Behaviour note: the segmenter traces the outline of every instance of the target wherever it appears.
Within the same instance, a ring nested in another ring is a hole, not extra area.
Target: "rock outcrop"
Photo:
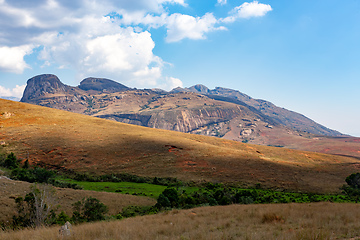
[[[59,80],[57,76],[50,74],[45,74],[43,75],[39,75],[32,78],[27,81],[27,85],[24,92],[22,99],[19,101],[24,102],[30,102],[35,99],[41,98],[51,94],[64,94],[71,88],[65,85]]]
[[[103,78],[87,78],[80,82],[79,88],[86,91],[91,90],[103,92],[109,92],[111,93],[125,91],[130,89],[126,86],[111,80]]]

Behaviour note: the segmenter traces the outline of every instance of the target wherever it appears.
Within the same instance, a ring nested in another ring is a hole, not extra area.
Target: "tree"
[[[160,208],[158,209],[163,208],[167,208],[171,207],[171,204],[168,198],[162,193],[161,193],[158,198],[156,205],[156,207]]]
[[[19,197],[15,199],[15,204],[16,202],[18,212],[17,216],[13,216],[13,223],[14,227],[25,227],[32,226],[39,227],[44,225],[48,225],[52,224],[55,220],[55,215],[54,211],[56,203],[55,190],[49,185],[35,185],[30,186],[31,192],[26,194],[25,198]]]
[[[354,173],[347,177],[345,181],[346,181],[347,185],[343,185],[341,188],[344,192],[346,194],[356,199],[356,201],[360,201],[360,173]]]
[[[92,197],[87,197],[89,198],[84,199],[81,201],[75,202],[73,205],[74,210],[72,218],[72,221],[76,223],[80,223],[85,221],[89,222],[94,221],[104,220],[105,219],[105,215],[108,211],[108,207],[102,203],[97,199]]]
[[[345,180],[349,186],[356,189],[360,189],[360,173],[354,173],[352,174],[345,179],[347,180]]]
[[[7,157],[4,162],[4,167],[11,169],[14,169],[18,167],[19,165],[16,157],[14,153],[12,151]]]
[[[24,169],[29,169],[30,165],[29,164],[28,158],[24,163],[25,164],[21,167]]]
[[[165,207],[164,208],[170,207],[174,208],[179,206],[180,199],[179,198],[178,192],[173,188],[167,188],[159,195],[158,200],[156,206],[159,208]]]
[[[60,225],[64,225],[66,222],[70,221],[70,217],[63,211],[61,211],[61,213],[57,216],[56,221],[56,223]]]
[[[56,204],[55,190],[50,186],[52,185],[43,184],[39,185],[35,184],[35,185],[31,186],[32,193],[34,197],[34,203],[35,217],[34,222],[36,227],[42,226],[42,225],[46,224],[46,221],[49,216],[50,218],[51,210],[55,208]]]

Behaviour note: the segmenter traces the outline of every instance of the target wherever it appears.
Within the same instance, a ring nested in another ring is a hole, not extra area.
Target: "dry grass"
[[[260,183],[266,187],[304,191],[321,192],[337,192],[347,176],[358,170],[357,160],[344,157],[246,144],[228,140],[136,126],[38,106],[4,100],[0,99],[0,141],[6,143],[4,149],[9,152],[13,151],[24,160],[28,156],[31,163],[44,163],[55,167],[100,174],[125,172],[144,176],[171,177],[176,177],[182,180],[234,182],[250,185]],[[6,116],[1,114],[7,112]]]
[[[58,199],[58,203],[60,206],[59,211],[65,211],[70,217],[72,213],[72,204],[82,199],[82,198],[91,196],[98,199],[109,207],[109,214],[114,215],[118,213],[126,206],[134,205],[139,206],[147,206],[156,204],[156,200],[151,198],[113,193],[79,190],[59,188],[56,188],[56,195]],[[0,179],[0,222],[4,222],[9,221],[16,212],[16,205],[14,199],[20,196],[25,196],[30,190],[30,183],[18,181],[13,181],[4,179]]]
[[[107,240],[114,239],[132,240],[141,239],[238,239],[343,239],[349,239],[360,236],[360,205],[354,204],[315,203],[313,204],[288,204],[266,205],[236,205],[220,207],[206,207],[189,210],[175,210],[161,214],[127,219],[120,221],[93,223],[73,226],[73,235],[70,239],[82,240],[89,239]],[[0,239],[4,240],[31,239],[35,240],[52,239],[59,239],[58,232],[59,226],[45,229],[0,233]],[[267,221],[263,222],[264,216],[281,216],[281,221]]]

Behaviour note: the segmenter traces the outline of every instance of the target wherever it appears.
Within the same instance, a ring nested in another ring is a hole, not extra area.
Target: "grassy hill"
[[[31,164],[42,164],[60,169],[70,169],[76,171],[98,174],[107,173],[128,173],[145,176],[170,177],[176,177],[184,181],[204,181],[238,183],[245,185],[253,185],[260,182],[261,186],[298,191],[327,192],[336,192],[344,182],[345,177],[358,170],[359,162],[354,158],[330,155],[279,148],[253,145],[227,140],[203,136],[136,126],[43,107],[0,99],[0,144],[6,152],[14,151],[22,160],[28,158]]]
[[[72,204],[86,197],[94,197],[98,199],[107,206],[108,206],[110,211],[108,214],[115,215],[122,211],[123,208],[127,206],[146,206],[153,205],[157,202],[154,198],[136,196],[114,193],[81,190],[77,190],[66,188],[56,188],[56,193],[57,203],[60,207],[58,212],[63,211],[71,217],[73,211]],[[10,180],[0,177],[0,202],[2,207],[0,209],[0,223],[3,222],[10,221],[16,213],[16,205],[14,199],[18,197],[23,197],[30,192],[30,188],[31,184],[26,182]]]

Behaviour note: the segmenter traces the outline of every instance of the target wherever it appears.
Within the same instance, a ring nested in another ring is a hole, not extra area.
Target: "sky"
[[[161,88],[167,90],[177,87],[189,87],[196,84],[203,84],[210,88],[223,87],[238,90],[254,98],[267,100],[279,106],[302,114],[325,126],[360,138],[360,0],[265,0],[259,1],[223,0],[18,0],[0,0],[0,96],[21,98],[27,80],[36,75],[47,73],[57,75],[62,82],[75,87],[86,77],[100,77],[112,79],[130,87],[143,88]]]

